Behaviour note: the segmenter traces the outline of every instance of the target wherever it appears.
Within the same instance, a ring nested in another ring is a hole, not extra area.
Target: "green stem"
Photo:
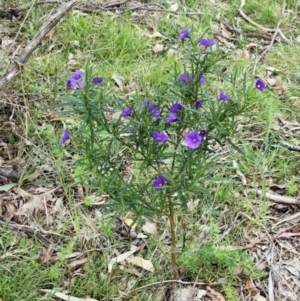
[[[171,235],[171,263],[173,279],[177,279],[178,277],[178,272],[176,260],[176,235],[175,231],[176,225],[175,219],[174,208],[173,202],[171,198],[168,199],[169,207],[169,216]]]

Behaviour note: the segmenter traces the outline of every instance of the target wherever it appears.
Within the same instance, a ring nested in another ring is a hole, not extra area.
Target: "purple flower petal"
[[[77,82],[78,88],[79,89],[84,88],[86,84],[86,82],[84,81],[79,81]]]
[[[197,100],[195,103],[195,109],[198,109],[202,107],[202,105],[201,101]]]
[[[64,128],[62,136],[59,143],[61,145],[65,143],[68,139],[70,139],[69,131],[68,128]]]
[[[201,144],[203,140],[203,137],[201,136],[196,132],[190,132],[185,135],[185,142],[186,146],[192,149],[194,149],[198,148]]]
[[[229,96],[226,94],[225,94],[223,90],[220,90],[219,95],[219,99],[224,102],[227,102],[231,100],[230,96]]]
[[[178,39],[182,39],[182,40],[189,37],[189,32],[188,28],[184,28],[181,32],[178,38]]]
[[[80,71],[76,71],[76,72],[71,73],[70,79],[77,80],[79,80],[83,78],[84,76],[84,72]]]
[[[170,113],[168,117],[166,117],[165,122],[166,123],[170,123],[178,121],[180,121],[180,118],[175,114],[177,113]]]
[[[96,85],[101,84],[103,80],[101,77],[95,77],[94,79],[93,77],[92,83]]]
[[[121,116],[125,118],[130,117],[132,112],[130,107],[126,107],[123,111],[121,115]]]
[[[79,86],[76,80],[70,79],[68,80],[67,80],[66,84],[66,88],[68,89],[75,88],[73,89],[78,89],[79,87]]]
[[[215,46],[215,41],[213,39],[201,38],[199,42],[199,44],[205,47],[205,48],[212,47],[214,44]]]
[[[157,178],[153,181],[153,185],[152,183],[154,189],[157,191],[159,191],[162,187],[163,186],[166,184],[166,180],[165,177],[161,176]]]
[[[199,134],[200,134],[200,136],[202,139],[203,141],[205,139],[207,134],[206,130],[201,130]]]
[[[170,108],[170,112],[175,113],[179,111],[182,111],[183,110],[183,106],[179,103],[174,103]]]
[[[199,84],[201,84],[202,85],[206,83],[206,78],[203,74],[199,80]]]
[[[152,136],[154,139],[155,140],[158,142],[160,142],[164,143],[168,141],[169,139],[168,135],[163,133],[155,132],[153,132]]]
[[[185,74],[187,73],[182,73],[179,77],[179,81],[180,83],[191,84],[193,80],[193,75],[189,73]]]
[[[70,77],[67,81],[66,84],[66,88],[68,89],[72,88],[75,89],[79,89],[84,88],[86,84],[84,78],[84,72],[80,71],[76,71],[76,72],[71,73]]]
[[[148,107],[148,113],[152,115],[153,117],[158,118],[159,118],[161,114],[158,107],[154,102],[150,102],[150,104],[148,100],[144,100],[142,103],[143,107]]]
[[[256,82],[255,86],[256,88],[257,89],[262,92],[266,89],[266,84],[260,79],[259,78]]]

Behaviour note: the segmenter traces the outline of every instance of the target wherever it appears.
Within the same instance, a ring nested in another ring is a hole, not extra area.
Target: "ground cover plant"
[[[27,61],[20,64],[22,72],[1,90],[1,138],[0,283],[0,298],[4,300],[52,300],[74,298],[89,300],[135,299],[140,300],[184,300],[198,294],[198,300],[297,300],[299,293],[298,277],[300,264],[296,254],[299,250],[298,152],[299,46],[299,4],[295,1],[270,1],[262,7],[258,1],[188,1],[149,3],[129,1],[122,3],[102,3],[78,2],[60,21],[38,45]],[[1,85],[9,63],[14,63],[26,44],[35,39],[35,34],[61,4],[10,1],[2,4],[0,12],[4,25],[0,27],[2,38],[1,55],[8,64],[1,64]]]

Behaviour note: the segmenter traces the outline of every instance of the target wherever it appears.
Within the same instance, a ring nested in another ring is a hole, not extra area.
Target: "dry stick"
[[[31,8],[32,4],[25,6],[17,8],[10,7],[6,8],[0,8],[0,13],[8,13],[6,14],[13,13],[17,13],[25,11]],[[118,6],[130,1],[131,0],[123,0],[125,1],[112,2],[108,3],[103,6],[98,6],[90,1],[92,5],[99,7],[99,9],[107,10],[108,9],[115,6]],[[44,1],[38,1],[33,4],[35,5],[54,4],[62,4],[63,2],[64,1],[56,0],[46,0]]]
[[[276,32],[276,28],[266,28],[255,22],[242,11],[242,9],[238,9],[239,14],[249,23],[257,27],[266,32],[272,33]],[[288,43],[289,41],[285,36],[280,29],[278,29],[278,33],[284,41],[284,42]]]
[[[22,67],[28,60],[30,56],[33,52],[38,46],[41,42],[45,36],[59,21],[79,0],[73,0],[67,3],[63,3],[56,14],[52,15],[49,20],[44,23],[35,36],[29,43],[22,52],[18,58],[15,62],[11,64],[5,73],[0,79],[0,89],[2,89],[15,77],[21,72]]]
[[[283,141],[280,141],[280,144],[284,147],[290,150],[300,152],[300,146],[293,145]]]
[[[255,68],[257,64],[257,63],[262,60],[265,55],[270,51],[273,46],[275,39],[280,30],[279,27],[281,23],[283,16],[286,5],[286,4],[285,0],[283,2],[283,4],[281,9],[280,18],[278,22],[274,33],[272,37],[272,39],[269,46],[265,49],[261,55],[257,60],[255,64]]]
[[[119,7],[118,10],[123,10],[118,14],[122,14],[128,11],[144,10],[147,11],[155,11],[169,13],[177,15],[203,15],[203,13],[201,12],[178,12],[165,9],[161,8],[148,8],[147,6],[151,5],[158,6],[158,4],[154,3],[149,3],[147,4],[142,6],[132,7]],[[114,7],[119,6],[126,3],[130,1],[131,0],[123,0],[125,1],[114,2],[108,3],[102,6],[100,6],[96,4],[91,1],[89,1],[94,7],[95,5],[95,9],[91,9],[82,7],[75,7],[75,9],[79,10],[86,13],[98,13],[98,11],[108,11],[112,9],[114,9]],[[16,13],[24,11],[30,8],[30,4],[29,6],[26,6],[18,8],[11,8],[1,9],[0,7],[0,13]],[[35,3],[35,5],[50,4],[58,4],[62,2],[58,0],[47,0],[45,1],[39,1]]]
[[[297,199],[292,197],[278,195],[266,192],[264,193],[262,190],[258,189],[246,189],[245,192],[248,193],[254,193],[258,195],[264,195],[270,200],[275,202],[276,203],[291,205],[300,205],[300,200]]]
[[[29,5],[17,8],[10,7],[6,8],[0,8],[0,13],[5,13],[9,14],[18,13],[24,11],[25,11],[31,8],[32,4]],[[59,4],[62,2],[58,0],[48,0],[46,1],[39,1],[34,3],[34,5],[52,4]]]
[[[268,35],[259,33],[247,32],[242,31],[241,29],[231,25],[232,24],[227,23],[223,18],[222,22],[226,28],[228,30],[238,35],[242,35],[247,37],[250,38],[254,38],[261,39],[265,40],[270,41],[272,40],[272,36],[270,36],[269,33],[267,33]]]
[[[19,27],[18,31],[15,36],[14,39],[14,41],[8,51],[8,53],[12,53],[12,50],[14,46],[16,43],[18,37],[28,17],[35,4],[35,1],[32,1],[32,5],[31,3],[28,8],[29,9],[20,26]],[[11,56],[14,57],[14,54]]]
[[[34,228],[30,226],[25,225],[21,225],[10,221],[5,221],[1,219],[0,220],[0,225],[10,227],[10,228],[20,230],[28,233],[35,234],[40,232],[41,233],[47,235],[53,235],[61,237],[63,237],[64,236],[60,234],[55,232],[45,230],[41,228]]]
[[[297,213],[292,215],[282,219],[283,220],[278,221],[275,225],[272,226],[272,229],[274,229],[279,225],[283,223],[289,222],[295,219],[300,218],[300,212]]]

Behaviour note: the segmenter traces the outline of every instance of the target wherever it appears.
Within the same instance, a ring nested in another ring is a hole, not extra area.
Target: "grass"
[[[89,61],[95,72],[104,78],[105,88],[125,101],[132,98],[136,90],[141,96],[150,97],[153,90],[168,78],[181,54],[176,50],[171,54],[169,49],[178,49],[177,36],[183,27],[195,28],[195,34],[201,35],[204,31],[210,36],[219,27],[218,14],[233,24],[237,21],[240,1],[222,1],[213,7],[210,1],[178,0],[179,10],[200,11],[204,15],[177,15],[155,12],[117,15],[113,13],[88,14],[72,11],[58,24],[51,36],[47,37],[31,57],[22,72],[5,92],[14,105],[13,114],[9,105],[0,108],[1,133],[0,139],[8,145],[15,145],[19,149],[14,157],[20,169],[31,173],[42,166],[36,179],[27,182],[27,175],[18,183],[23,189],[37,195],[39,189],[57,189],[52,195],[53,201],[61,197],[64,202],[54,214],[52,204],[46,202],[47,212],[31,212],[23,219],[15,214],[18,206],[22,206],[23,199],[14,200],[11,206],[5,203],[6,218],[10,209],[16,222],[47,231],[28,234],[25,230],[12,230],[8,225],[0,228],[0,300],[55,300],[41,289],[55,289],[80,298],[93,298],[99,300],[109,300],[123,295],[138,300],[155,300],[160,291],[157,286],[138,290],[145,285],[170,279],[169,258],[163,255],[169,253],[168,223],[162,216],[153,221],[158,227],[158,232],[140,241],[130,236],[130,228],[126,225],[124,216],[118,216],[105,206],[105,196],[97,197],[94,189],[76,183],[74,175],[81,172],[74,169],[74,162],[79,154],[69,153],[58,146],[59,138],[64,124],[76,126],[76,122],[61,118],[59,109],[44,109],[58,103],[65,92],[65,82],[71,71],[82,69]],[[251,184],[266,191],[270,180],[284,186],[287,195],[296,196],[298,192],[299,174],[299,157],[278,146],[276,141],[278,134],[274,128],[279,118],[299,122],[299,103],[300,45],[294,39],[300,35],[298,16],[300,8],[296,0],[287,0],[287,13],[282,17],[280,28],[293,41],[287,44],[277,43],[256,67],[255,74],[265,79],[280,77],[280,88],[270,86],[263,99],[257,94],[258,101],[249,116],[241,121],[241,128],[235,141],[242,151],[242,155],[233,150],[220,150],[219,161],[209,171],[211,176],[222,180],[203,183],[203,194],[189,202],[190,215],[178,214],[179,251],[184,243],[200,255],[195,257],[183,253],[181,261],[184,268],[183,278],[194,281],[197,276],[204,281],[225,281],[215,289],[222,291],[228,301],[240,300],[236,284],[247,276],[263,280],[265,276],[248,257],[252,257],[251,250],[232,253],[217,246],[244,246],[249,242],[243,233],[248,227],[260,231],[271,228],[269,202],[263,197],[259,199],[251,195],[242,196],[244,188],[232,164],[233,159]],[[243,8],[244,12],[256,22],[265,27],[275,27],[280,20],[281,0],[267,0],[262,6],[259,0],[248,0]],[[22,45],[32,38],[42,23],[53,11],[49,4],[32,7],[22,26],[19,36]],[[250,40],[244,36],[235,43],[224,66],[228,70],[235,68],[250,75],[254,72],[252,57],[244,58],[237,53],[250,43],[262,43],[259,39]],[[155,267],[155,272],[151,273],[140,268],[123,263],[115,265],[111,274],[107,272],[108,263],[112,258],[129,250],[136,243],[141,249],[138,256],[151,261]],[[240,19],[240,27],[247,32],[259,32],[258,28]],[[221,236],[240,212],[245,214],[226,236]],[[12,37],[17,33],[22,20],[17,20],[9,30]],[[164,50],[156,53],[152,50],[156,44],[164,44]],[[123,87],[119,87],[113,80],[113,76],[120,78]],[[246,267],[243,274],[236,274],[239,265]],[[267,66],[277,70],[271,75],[266,72]],[[5,121],[12,115],[14,125]],[[136,232],[141,233],[142,224],[138,224]],[[73,264],[78,259],[86,259],[83,263]],[[202,251],[209,255],[204,262]],[[153,33],[159,33],[163,36],[153,37]],[[217,242],[215,249],[208,249]],[[240,91],[231,91],[237,95]],[[145,87],[140,86],[143,80]]]

